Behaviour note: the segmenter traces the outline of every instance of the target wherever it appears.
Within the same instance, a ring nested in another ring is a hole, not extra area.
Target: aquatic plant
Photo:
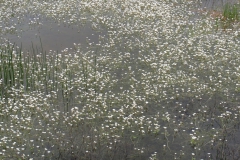
[[[41,21],[41,14],[59,23],[80,26],[89,21],[95,30],[106,30],[108,35],[99,37],[98,45],[88,41],[87,47],[76,43],[74,49],[67,48],[61,51],[44,52],[44,46],[39,49],[33,46],[29,53],[24,53],[6,40],[1,38],[1,57],[0,144],[0,159],[238,159],[240,155],[238,146],[239,120],[239,62],[239,30],[232,32],[220,32],[215,30],[215,23],[211,17],[196,16],[194,9],[188,9],[195,6],[194,1],[184,0],[177,2],[163,0],[139,1],[131,0],[123,1],[79,0],[45,1],[1,1],[0,7],[4,11],[1,21],[1,33],[2,37],[9,32],[8,28],[12,27],[20,35],[16,24],[12,20],[16,17],[21,25],[21,17],[28,12],[36,18],[28,25],[39,25]],[[17,12],[13,15],[13,10],[8,11],[9,5]]]
[[[239,23],[239,5],[235,4],[236,5],[231,5],[227,3],[227,4],[224,5],[223,10],[222,12],[218,11],[214,12],[218,14],[212,14],[212,17],[216,18],[217,24],[217,25],[221,26],[219,27],[225,30],[227,29],[231,29],[235,28],[233,26]]]
[[[224,7],[223,16],[224,18],[231,21],[235,21],[239,20],[239,15],[238,6],[236,5],[230,5],[227,3]]]

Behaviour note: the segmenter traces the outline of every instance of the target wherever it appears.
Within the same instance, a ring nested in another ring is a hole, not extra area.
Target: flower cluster
[[[67,48],[58,53],[56,51],[32,53],[25,53],[2,38],[0,48],[0,129],[0,159],[118,159],[160,159],[164,156],[168,159],[212,158],[221,159],[233,159],[239,156],[238,142],[234,140],[239,138],[239,97],[240,63],[239,52],[240,48],[239,29],[223,31],[217,30],[215,21],[203,13],[197,13],[195,1],[184,0],[174,2],[170,0],[123,0],[119,1],[111,0],[63,0],[59,1],[49,0],[44,1],[36,0],[18,0],[10,1],[2,0],[0,4],[0,35],[13,34],[20,34],[18,27],[30,13],[32,18],[29,22],[29,28],[42,25],[41,17],[46,17],[58,23],[79,26],[89,23],[94,31],[105,31],[106,36],[100,36],[97,44],[93,44],[87,40],[86,47],[76,43],[74,48]]]

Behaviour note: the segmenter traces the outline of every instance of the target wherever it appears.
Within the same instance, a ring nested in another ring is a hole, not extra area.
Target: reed
[[[230,5],[227,3],[224,7],[223,14],[223,18],[228,21],[232,22],[239,21],[239,5]]]
[[[8,89],[16,85],[24,84],[23,83],[24,80],[23,73],[24,72],[22,58],[21,49],[17,50],[16,51],[15,46],[9,43],[5,46],[2,46],[0,49],[0,63],[1,61],[0,71],[1,87],[1,93],[0,95],[2,99],[6,93],[7,93]]]
[[[238,24],[239,22],[239,5],[237,4],[231,5],[227,3],[227,4],[224,5],[222,13],[220,12],[218,13],[221,13],[216,16],[213,17],[216,17],[216,20],[217,30],[219,27],[224,30],[230,29],[234,29],[233,25]]]

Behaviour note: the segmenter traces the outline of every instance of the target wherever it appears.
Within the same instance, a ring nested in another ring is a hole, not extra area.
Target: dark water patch
[[[99,42],[99,36],[107,35],[105,31],[101,31],[93,30],[91,24],[87,23],[84,25],[81,24],[72,26],[62,23],[58,23],[44,17],[40,17],[26,16],[22,22],[16,22],[16,27],[17,31],[13,34],[8,33],[3,37],[8,40],[12,43],[14,43],[18,46],[22,46],[23,51],[31,51],[33,46],[41,50],[41,45],[43,46],[43,50],[47,52],[51,50],[56,51],[60,51],[66,48],[74,48],[74,43],[79,44],[82,46],[87,46],[88,43],[95,44]]]
[[[233,5],[239,3],[239,0],[202,0],[201,6],[202,8],[211,9],[218,9],[222,10],[226,4]]]

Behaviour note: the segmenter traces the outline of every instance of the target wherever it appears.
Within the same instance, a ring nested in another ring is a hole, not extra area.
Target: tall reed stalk
[[[23,78],[24,80],[23,73],[23,68],[21,48],[19,50],[15,49],[15,45],[8,44],[5,46],[0,47],[0,63],[1,61],[0,68],[0,79],[1,81],[0,86],[1,90],[0,95],[2,99],[6,93],[7,93],[8,89],[16,85],[24,84],[23,83]]]

